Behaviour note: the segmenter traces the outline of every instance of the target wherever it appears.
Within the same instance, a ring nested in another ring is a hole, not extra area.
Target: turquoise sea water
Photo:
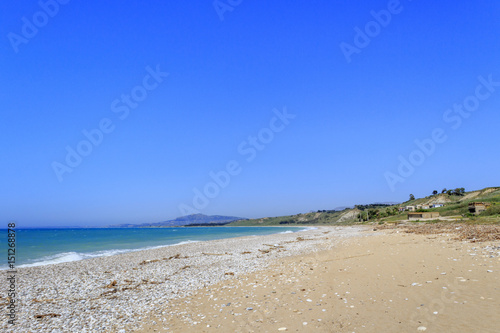
[[[106,256],[145,249],[171,245],[188,242],[202,241],[253,235],[266,235],[276,233],[303,231],[303,228],[291,227],[183,227],[178,228],[112,228],[56,229],[16,229],[16,267],[24,267],[50,264],[73,261],[102,256]],[[0,269],[7,269],[7,230],[2,230],[0,241],[0,248],[5,250],[4,259],[0,261]]]

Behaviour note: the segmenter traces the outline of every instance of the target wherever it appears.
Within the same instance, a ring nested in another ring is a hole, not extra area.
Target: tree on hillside
[[[438,193],[437,189],[436,191],[435,189],[432,193],[433,195],[437,195]]]
[[[453,192],[454,195],[460,196],[462,193],[461,194],[461,190],[460,188],[456,188]]]
[[[368,215],[369,213],[368,217],[371,219],[377,218],[379,214],[379,209],[368,209]]]
[[[415,200],[415,196],[412,194],[410,194],[409,200],[411,201]]]
[[[454,192],[450,189],[449,191],[448,189],[446,193],[449,195],[452,195],[453,193]]]
[[[463,188],[460,188],[460,192],[463,196],[465,192],[465,188],[461,187]]]
[[[447,192],[447,190],[448,189],[444,188],[441,193],[443,194]]]

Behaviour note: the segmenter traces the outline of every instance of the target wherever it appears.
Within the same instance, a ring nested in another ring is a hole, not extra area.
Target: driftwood
[[[61,316],[60,314],[50,313],[49,314],[37,315],[33,316],[36,317],[34,318],[41,319],[45,317],[57,317]]]

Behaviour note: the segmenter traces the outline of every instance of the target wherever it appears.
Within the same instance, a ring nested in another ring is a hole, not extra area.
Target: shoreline
[[[15,330],[3,323],[2,327],[7,333],[21,330],[47,332],[58,327],[63,331],[81,331],[86,330],[107,332],[130,331],[139,328],[141,319],[155,308],[163,306],[173,299],[185,296],[194,291],[207,286],[264,268],[278,259],[308,253],[322,246],[327,235],[336,241],[348,237],[359,236],[364,228],[356,227],[315,227],[315,229],[291,233],[279,233],[262,236],[246,236],[168,246],[152,249],[50,265],[18,268],[18,294],[16,298],[19,306],[18,324]],[[0,302],[7,302],[6,294],[2,293]]]
[[[159,248],[186,244],[187,243],[210,241],[211,240],[202,240],[191,239],[187,240],[180,240],[176,243],[135,248],[130,249],[110,248],[106,250],[102,250],[91,252],[80,252],[71,250],[65,251],[39,258],[34,262],[23,263],[18,265],[17,268],[23,268],[44,266],[91,259],[96,258],[112,256],[127,253],[150,250]],[[280,228],[296,228],[296,230],[290,232],[296,233],[310,229],[312,227],[301,228],[303,227],[266,226],[262,227]],[[9,270],[7,263],[4,267],[0,267],[0,272]],[[149,228],[107,228],[110,229],[151,229]],[[176,227],[167,227],[172,229],[183,228],[186,226],[180,226]],[[83,230],[92,229],[105,229],[103,228],[79,228]],[[231,226],[216,226],[222,228],[236,228]],[[197,226],[188,228],[206,228]],[[216,238],[212,240],[227,239],[226,238]],[[234,236],[228,238],[243,237],[245,236]],[[247,226],[237,226],[239,227],[248,228]],[[156,228],[164,228],[162,227],[153,227]],[[46,229],[50,230],[52,229],[48,228]],[[277,231],[276,233],[282,233]],[[255,227],[262,228],[257,226]]]

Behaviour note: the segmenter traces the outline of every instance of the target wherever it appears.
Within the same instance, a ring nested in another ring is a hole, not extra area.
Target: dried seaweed
[[[426,223],[424,224],[420,224],[391,227],[386,227],[382,229],[403,229],[406,233],[410,233],[424,235],[442,234],[444,233],[453,234],[456,236],[452,239],[462,241],[479,242],[496,241],[500,240],[500,225],[487,225],[465,224],[458,224],[454,223],[450,224],[446,223]]]

